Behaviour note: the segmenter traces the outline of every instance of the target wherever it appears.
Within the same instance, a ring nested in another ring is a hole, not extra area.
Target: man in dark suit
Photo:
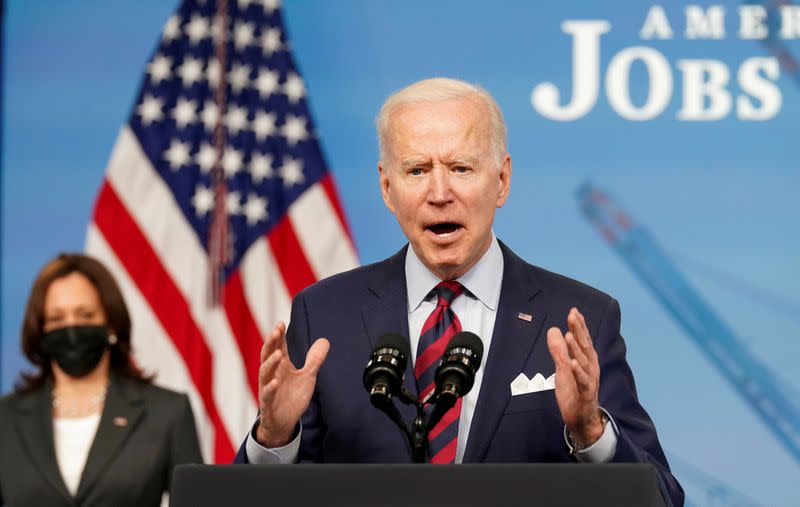
[[[431,390],[430,376],[449,336],[462,329],[477,333],[484,343],[486,360],[477,373],[474,387],[431,432],[429,456],[432,462],[646,462],[656,466],[665,498],[675,506],[683,505],[683,491],[671,473],[649,416],[639,404],[620,332],[620,309],[615,299],[583,284],[527,264],[496,239],[491,229],[495,210],[503,206],[510,192],[511,160],[507,152],[505,126],[499,108],[488,93],[470,84],[445,78],[417,82],[387,99],[377,119],[381,158],[378,168],[383,201],[396,217],[410,244],[387,260],[320,281],[295,297],[288,332],[280,322],[263,345],[259,378],[260,418],[238,453],[236,462],[411,462],[413,453],[401,430],[371,405],[361,383],[362,368],[379,335],[393,331],[409,336],[412,360],[403,382],[410,391],[424,394]],[[400,407],[406,420],[413,418],[413,408]]]

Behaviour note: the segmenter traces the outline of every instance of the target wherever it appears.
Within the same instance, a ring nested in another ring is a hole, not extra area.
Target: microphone
[[[381,336],[377,341],[363,374],[363,383],[370,396],[371,403],[378,408],[385,407],[393,395],[401,393],[402,382],[409,354],[410,354],[408,342],[403,336],[395,333],[388,333]]]
[[[481,340],[476,334],[469,332],[458,332],[450,341],[446,347],[442,360],[435,373],[435,396],[437,407],[441,405],[448,408],[454,405],[459,397],[466,395],[473,386],[476,372],[480,366],[483,354],[483,345]]]

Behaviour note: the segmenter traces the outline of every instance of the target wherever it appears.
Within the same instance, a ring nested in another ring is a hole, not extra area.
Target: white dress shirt
[[[489,249],[469,271],[456,280],[467,289],[453,301],[451,307],[461,323],[462,330],[474,333],[481,338],[484,348],[483,363],[476,373],[473,387],[463,399],[460,417],[455,462],[462,463],[472,420],[480,391],[486,359],[489,355],[502,284],[504,258],[498,242],[494,234]],[[421,331],[425,321],[436,307],[437,301],[435,296],[428,297],[433,289],[441,280],[428,270],[410,246],[405,257],[405,274],[406,278],[411,357],[415,361]],[[284,447],[276,449],[268,449],[258,444],[254,437],[255,426],[247,438],[246,449],[248,460],[252,463],[293,463],[297,458],[302,427],[294,440]],[[613,423],[606,425],[604,433],[600,440],[588,448],[575,453],[577,460],[597,463],[609,461],[616,450],[616,435]]]
[[[77,493],[83,471],[100,422],[101,413],[78,418],[66,418],[58,417],[53,419],[53,434],[56,458],[59,470],[69,493],[74,497]]]

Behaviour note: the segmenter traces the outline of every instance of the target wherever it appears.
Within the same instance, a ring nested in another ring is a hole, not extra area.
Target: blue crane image
[[[749,353],[744,343],[716,313],[679,270],[646,229],[632,220],[607,194],[587,182],[578,188],[577,195],[582,212],[684,330],[704,354],[798,463],[800,463],[800,399],[760,361]]]

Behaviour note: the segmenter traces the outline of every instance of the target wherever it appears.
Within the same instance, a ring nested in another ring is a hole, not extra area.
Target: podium
[[[359,507],[517,507],[521,506],[542,507],[665,507],[655,470],[651,465],[629,464],[476,464],[454,465],[328,464],[300,464],[296,465],[184,465],[176,468],[172,481],[170,507],[249,507],[268,506],[313,507],[336,506]]]

